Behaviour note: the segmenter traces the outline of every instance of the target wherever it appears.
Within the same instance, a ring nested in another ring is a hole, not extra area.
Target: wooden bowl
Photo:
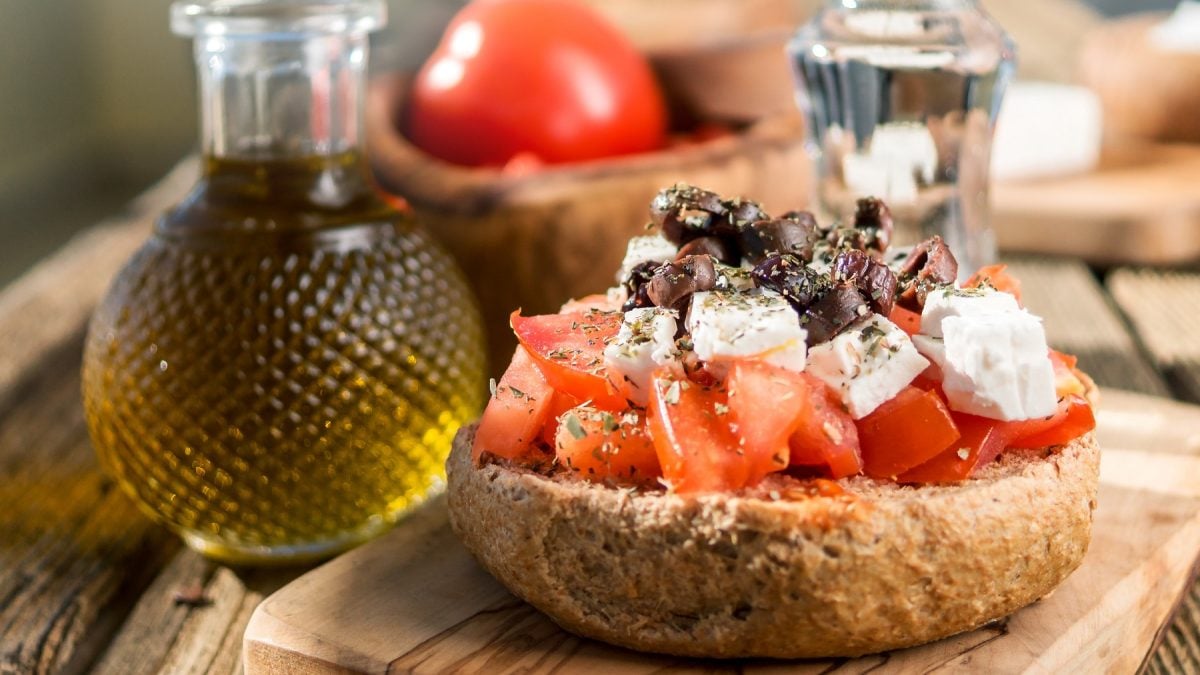
[[[601,292],[612,285],[628,239],[644,231],[650,198],[661,188],[681,181],[697,184],[730,196],[741,195],[762,202],[770,212],[805,207],[812,190],[812,167],[803,142],[803,125],[797,112],[761,120],[731,136],[657,152],[585,163],[548,167],[531,175],[513,176],[491,169],[466,168],[441,161],[416,149],[398,132],[395,120],[406,92],[406,80],[395,76],[373,80],[368,96],[366,122],[372,164],[381,186],[407,199],[426,228],[446,245],[457,258],[477,292],[487,327],[492,371],[502,370],[516,344],[507,323],[510,312],[519,307],[527,314],[554,312],[568,298]]]
[[[785,49],[793,31],[789,29],[770,29],[697,46],[663,48],[649,53],[651,62],[668,96],[696,119],[747,122],[791,111],[794,107],[794,84]]]
[[[1165,141],[1200,142],[1200,54],[1162,50],[1154,44],[1150,35],[1152,28],[1166,18],[1161,14],[1144,14],[1103,24],[1087,37],[1080,58],[1080,79],[1098,93],[1103,108],[1105,132],[1111,135]]]

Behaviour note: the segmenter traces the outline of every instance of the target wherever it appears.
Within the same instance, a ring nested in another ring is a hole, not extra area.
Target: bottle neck
[[[358,33],[255,38],[215,36],[196,36],[195,49],[200,90],[201,148],[206,158],[262,162],[358,154],[360,142],[367,49],[365,34]]]

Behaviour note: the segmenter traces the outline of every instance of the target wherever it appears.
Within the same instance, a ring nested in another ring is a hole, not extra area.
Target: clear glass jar
[[[811,146],[818,165],[818,203],[831,217],[851,218],[857,198],[874,195],[888,202],[897,223],[895,243],[906,246],[936,233],[943,237],[960,260],[963,275],[995,260],[995,240],[988,223],[988,173],[993,126],[1005,88],[1015,68],[1015,48],[1008,35],[972,0],[831,0],[793,36],[788,48],[797,82],[797,100],[807,117]]]
[[[477,307],[455,263],[410,217],[391,208],[376,192],[360,144],[367,52],[366,33],[385,19],[381,0],[213,0],[173,5],[172,28],[194,38],[201,99],[203,173],[189,196],[159,219],[153,235],[122,270],[92,320],[84,354],[83,390],[90,431],[101,462],[143,509],[182,535],[188,544],[210,556],[240,563],[326,556],[378,533],[443,484],[444,462],[457,428],[478,415],[484,397],[484,355]]]

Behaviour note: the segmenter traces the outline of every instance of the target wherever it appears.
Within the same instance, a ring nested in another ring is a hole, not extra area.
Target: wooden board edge
[[[254,610],[245,630],[242,646],[243,672],[267,675],[345,675],[357,673],[387,673],[388,663],[363,663],[357,668],[349,668],[338,664],[334,659],[345,652],[321,640],[308,631],[297,628],[286,621],[270,613],[270,596]],[[307,644],[316,654],[297,651],[286,645]],[[356,651],[353,656],[360,661],[366,658]]]
[[[1190,571],[1187,575],[1182,589],[1164,620],[1155,635],[1151,645],[1137,671],[1140,674],[1147,671],[1155,654],[1161,647],[1167,634],[1171,629],[1185,603],[1191,588],[1200,582],[1200,555],[1198,555]]]

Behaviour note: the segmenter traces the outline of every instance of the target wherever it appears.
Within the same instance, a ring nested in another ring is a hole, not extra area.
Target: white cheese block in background
[[[1200,52],[1200,2],[1193,0],[1184,0],[1177,7],[1171,16],[1165,21],[1154,27],[1150,34],[1150,38],[1154,46],[1167,51],[1190,52]]]
[[[808,372],[824,381],[836,390],[854,419],[862,418],[896,395],[930,364],[917,350],[908,336],[901,328],[879,315],[873,314],[827,342],[814,346],[809,352]]]
[[[942,385],[951,409],[958,411],[1004,421],[1029,419],[1053,414],[1057,406],[1053,368],[1049,358],[1044,329],[1040,319],[1024,311],[946,317],[941,325],[942,338],[919,335],[913,338],[917,348],[940,368],[943,378]]]
[[[604,362],[613,382],[630,400],[639,405],[647,404],[652,374],[656,368],[676,358],[677,354],[674,338],[677,328],[676,311],[656,307],[635,309],[626,313],[617,337],[604,349]]]
[[[1010,312],[1019,312],[1020,308],[1014,296],[1010,294],[986,288],[974,289],[951,289],[930,291],[927,295],[921,318],[921,333],[934,337],[942,337],[942,324],[946,318]]]
[[[787,301],[779,294],[767,292],[747,293],[727,293],[719,291],[694,292],[687,321],[695,353],[706,362],[732,358],[756,358],[790,370],[801,371],[805,369],[807,332],[800,325],[799,316]]]
[[[1002,181],[1027,179],[1087,172],[1095,167],[1099,160],[1102,136],[1102,115],[1099,100],[1091,90],[1083,87],[1040,82],[1018,82],[1011,84],[1005,94],[996,125],[991,158],[991,175],[994,180]]]
[[[677,247],[659,234],[631,238],[627,246],[627,250],[616,277],[617,282],[620,283],[627,279],[632,269],[639,264],[645,262],[665,262],[674,260],[677,252]]]

